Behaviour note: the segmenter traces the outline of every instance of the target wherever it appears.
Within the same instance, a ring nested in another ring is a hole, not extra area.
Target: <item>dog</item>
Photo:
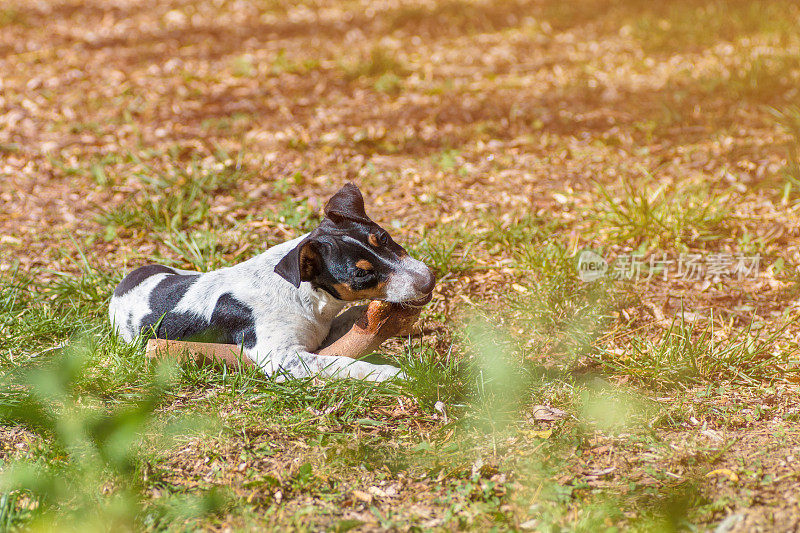
[[[390,365],[377,365],[336,356],[324,356],[312,353],[348,331],[362,311],[355,307],[340,313],[348,303],[363,300],[381,300],[398,303],[409,303],[429,297],[435,283],[435,276],[424,263],[411,257],[386,231],[367,216],[361,191],[353,183],[347,183],[324,206],[324,218],[316,229],[295,239],[275,246],[240,264],[204,273],[157,265],[143,266],[129,273],[115,289],[109,307],[109,315],[117,335],[127,342],[149,337],[236,344],[268,376],[301,378],[311,376],[353,378],[377,381],[403,376],[398,368]]]

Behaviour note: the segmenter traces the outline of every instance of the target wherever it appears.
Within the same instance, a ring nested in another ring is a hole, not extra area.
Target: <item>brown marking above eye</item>
[[[369,234],[368,239],[369,244],[373,246],[373,247],[377,247],[380,245],[379,238],[377,234]]]
[[[355,264],[356,267],[367,271],[373,270],[374,268],[373,264],[368,261],[369,260],[362,259],[358,260]]]

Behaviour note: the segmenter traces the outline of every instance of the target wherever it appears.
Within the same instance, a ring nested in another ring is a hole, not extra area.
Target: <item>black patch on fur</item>
[[[151,312],[142,319],[141,326],[147,334],[152,334],[151,329],[157,325],[156,337],[177,340],[207,329],[207,325],[204,319],[190,313],[173,313],[173,309],[199,277],[199,274],[174,274],[166,277],[155,286],[150,295],[149,302]]]
[[[146,279],[154,275],[163,273],[174,274],[175,272],[171,268],[161,265],[147,265],[136,269],[127,275],[114,290],[114,296],[118,297],[122,296],[139,285]]]
[[[254,347],[256,343],[255,326],[255,321],[252,309],[229,293],[225,293],[218,299],[211,317],[211,329],[219,334],[218,342],[239,345],[249,349]]]
[[[357,292],[372,289],[387,279],[389,275],[389,272],[384,272],[384,268],[379,268],[369,272],[367,275],[353,278],[349,285],[352,290]]]

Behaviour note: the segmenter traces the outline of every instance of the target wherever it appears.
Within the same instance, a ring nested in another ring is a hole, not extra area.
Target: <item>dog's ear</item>
[[[347,183],[328,201],[324,208],[324,214],[335,223],[339,222],[343,219],[347,219],[362,222],[371,222],[365,212],[364,199],[358,187],[352,183]]]
[[[297,287],[304,281],[312,281],[320,271],[322,267],[322,259],[316,241],[309,237],[302,241],[279,261],[273,271]]]

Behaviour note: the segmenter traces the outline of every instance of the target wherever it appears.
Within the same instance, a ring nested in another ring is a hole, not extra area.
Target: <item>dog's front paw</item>
[[[392,379],[404,380],[408,377],[399,368],[389,365],[377,365],[374,370],[367,378],[369,380],[379,382],[386,381]]]

